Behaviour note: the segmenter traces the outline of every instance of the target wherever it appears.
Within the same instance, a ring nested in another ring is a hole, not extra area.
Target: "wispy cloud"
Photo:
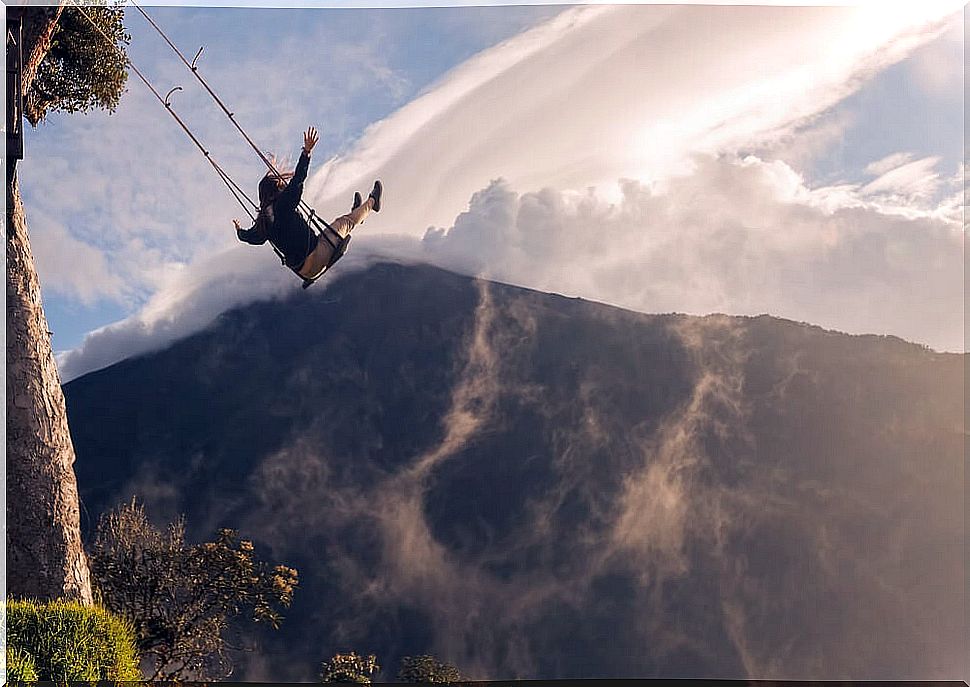
[[[109,268],[107,256],[101,251],[72,234],[62,222],[43,211],[31,212],[30,223],[33,255],[36,263],[44,266],[45,281],[44,286],[55,292],[68,290],[81,304],[90,305],[104,298],[120,301],[126,297],[127,289],[123,279]]]
[[[603,6],[569,9],[551,22],[512,39],[459,67],[432,90],[366,132],[360,148],[330,163],[313,177],[309,189],[322,202],[349,194],[354,187],[366,187],[377,173],[386,181],[395,230],[415,235],[430,225],[446,226],[472,194],[500,175],[518,190],[613,187],[618,177],[654,181],[682,171],[690,154],[750,149],[787,135],[859,88],[876,71],[903,58],[943,30],[944,21],[957,7],[943,3],[918,9],[826,8]],[[609,36],[609,49],[604,51],[601,36]]]
[[[277,298],[299,289],[299,283],[288,270],[281,269],[278,261],[272,253],[247,250],[237,246],[207,259],[195,261],[191,267],[174,266],[165,274],[159,276],[160,288],[136,315],[91,332],[80,346],[59,356],[58,363],[62,380],[66,382],[82,374],[99,369],[125,358],[153,351],[210,325],[219,314],[236,306],[256,300]],[[340,266],[345,271],[352,271],[355,261],[348,259]],[[325,288],[325,283],[314,288]]]
[[[912,201],[924,199],[934,195],[940,184],[940,177],[936,171],[936,167],[940,161],[940,157],[929,157],[906,163],[883,172],[878,178],[864,186],[860,191],[865,195],[890,194],[897,197]]]
[[[893,170],[912,162],[913,158],[912,153],[898,152],[889,155],[879,160],[874,161],[870,163],[865,167],[865,171],[869,174],[874,175],[883,175]]]
[[[959,100],[963,91],[964,81],[964,34],[966,12],[963,17],[957,18],[943,35],[943,40],[933,42],[916,52],[913,59],[909,63],[909,68],[915,76],[915,80],[927,96],[949,98]]]

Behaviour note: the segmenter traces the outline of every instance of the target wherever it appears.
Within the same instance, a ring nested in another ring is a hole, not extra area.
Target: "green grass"
[[[73,681],[137,681],[143,679],[139,670],[133,629],[127,621],[97,606],[85,606],[74,602],[58,601],[43,603],[28,601],[9,600],[7,604],[7,640],[8,680]],[[29,675],[32,669],[34,677],[15,677],[11,669],[11,655],[17,670],[22,670],[21,675]]]
[[[31,655],[21,649],[14,647],[8,645],[6,649],[6,660],[7,682],[33,682],[39,679],[37,673],[35,664]]]

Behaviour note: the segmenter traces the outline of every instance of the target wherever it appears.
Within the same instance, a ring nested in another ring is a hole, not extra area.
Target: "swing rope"
[[[282,180],[283,176],[236,120],[233,112],[229,110],[201,74],[196,63],[204,48],[200,48],[190,63],[184,55],[155,21],[149,16],[147,12],[133,0],[128,0],[149,23],[165,42],[176,54],[185,66],[187,67],[226,115],[238,131],[274,176]],[[299,206],[307,216],[307,222],[337,250],[338,245],[324,232],[314,225],[318,222],[333,233],[337,233],[329,222],[319,215],[302,197],[299,202]]]
[[[238,203],[242,206],[251,219],[255,221],[256,216],[251,209],[258,211],[259,207],[215,160],[210,153],[188,127],[171,106],[169,99],[174,92],[182,89],[179,87],[173,88],[164,98],[145,75],[138,68],[127,55],[123,55],[125,62],[147,87],[155,97],[172,116],[182,129],[199,149],[224,183]],[[72,3],[85,18],[105,39],[114,48],[114,42],[92,18],[79,3]]]
[[[191,63],[187,60],[183,54],[145,10],[132,0],[128,1],[142,15],[177,55],[183,63],[193,74],[230,120],[239,132],[264,163],[278,178],[282,178],[281,174],[235,119],[234,113],[230,111],[201,75],[198,70],[196,63],[204,48],[199,49]]]

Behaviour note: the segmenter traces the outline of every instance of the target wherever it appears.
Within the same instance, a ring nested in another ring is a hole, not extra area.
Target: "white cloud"
[[[863,194],[871,195],[888,193],[913,199],[927,198],[936,193],[940,183],[940,178],[935,169],[940,161],[940,157],[929,157],[909,162],[890,169],[861,189]]]
[[[109,365],[122,359],[154,351],[209,325],[219,314],[243,303],[279,297],[300,284],[288,270],[282,270],[273,253],[237,247],[203,260],[196,261],[190,266],[172,266],[159,276],[159,289],[137,315],[91,332],[79,348],[61,354],[58,361],[62,380],[66,382],[80,375]]]
[[[918,7],[821,8],[605,6],[575,8],[476,57],[446,76],[436,87],[366,132],[359,149],[331,162],[310,179],[309,192],[319,203],[341,202],[356,188],[366,188],[378,174],[385,182],[395,230],[420,235],[428,225],[446,226],[474,192],[500,175],[519,191],[540,188],[579,189],[612,184],[620,177],[655,180],[684,171],[689,154],[754,148],[783,138],[857,89],[865,79],[938,35],[954,3]]]
[[[915,53],[914,58],[907,64],[914,77],[914,81],[929,97],[948,97],[959,100],[963,92],[965,63],[964,56],[964,30],[965,14],[954,17],[940,40],[931,43]]]
[[[865,168],[866,173],[873,175],[882,175],[887,173],[912,161],[913,157],[912,153],[898,152],[889,155],[881,159],[868,164]]]
[[[861,119],[858,113],[836,107],[814,117],[810,117],[803,125],[794,127],[788,132],[780,133],[775,140],[762,147],[755,146],[750,152],[765,158],[784,160],[794,167],[802,170],[811,169],[818,160],[824,159],[826,152],[845,141],[847,132]]]
[[[779,161],[699,157],[694,172],[667,181],[662,192],[631,180],[624,184],[622,201],[614,204],[593,193],[564,193],[550,189],[520,195],[503,182],[495,182],[474,196],[470,206],[448,230],[429,231],[423,242],[429,260],[462,271],[542,290],[589,297],[643,312],[771,314],[855,333],[889,333],[946,350],[963,350],[962,234],[959,223],[927,212],[904,218],[860,199],[856,188],[809,189],[794,170]]]
[[[329,278],[312,287],[322,291],[330,280],[382,259],[433,263],[449,269],[550,292],[581,296],[644,312],[771,314],[853,333],[888,333],[945,350],[963,350],[962,234],[960,221],[929,211],[903,216],[866,200],[855,186],[811,188],[784,162],[755,159],[697,157],[692,172],[668,180],[661,189],[630,180],[622,182],[622,199],[615,203],[594,192],[565,192],[549,189],[519,195],[505,181],[495,181],[473,195],[468,209],[447,229],[429,230],[422,240],[398,235],[368,235],[365,227],[355,234],[354,248]],[[153,350],[204,327],[225,310],[248,301],[280,297],[300,289],[298,281],[278,263],[270,251],[241,246],[168,274],[157,293],[139,315],[91,334],[80,349],[63,355],[60,362],[65,381],[134,354]]]
[[[44,276],[43,286],[52,291],[70,294],[82,304],[91,305],[104,297],[120,301],[126,297],[127,291],[123,280],[109,269],[105,255],[96,248],[72,235],[63,224],[39,209],[31,213],[29,220],[32,251],[37,268]]]
[[[171,264],[157,271],[159,288],[137,314],[91,332],[78,348],[61,353],[57,358],[62,383],[127,358],[158,350],[211,324],[222,313],[246,303],[287,297],[300,292],[302,284],[289,269],[283,268],[275,254],[267,247],[260,250],[248,245],[239,245],[185,265]],[[328,275],[312,286],[314,295],[321,292],[334,280],[367,267],[377,261],[417,262],[427,259],[420,245],[414,238],[391,236],[355,236],[353,248]]]
[[[845,183],[801,192],[805,200],[814,206],[833,212],[838,209],[852,207],[869,209],[888,216],[896,216],[919,220],[934,219],[954,228],[962,226],[964,176],[962,167],[949,177],[941,177],[938,168],[942,158],[935,156],[914,160],[910,153],[895,153],[866,166],[866,172],[879,175],[876,179],[866,184]]]

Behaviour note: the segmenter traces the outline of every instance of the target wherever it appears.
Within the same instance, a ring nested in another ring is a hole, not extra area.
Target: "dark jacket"
[[[269,240],[283,253],[286,266],[298,269],[303,263],[308,255],[316,248],[318,237],[310,228],[307,222],[297,211],[308,170],[309,156],[304,150],[301,154],[294,175],[285,188],[275,200],[261,211],[254,224],[250,229],[237,229],[237,235],[240,240],[255,245],[260,245]]]

